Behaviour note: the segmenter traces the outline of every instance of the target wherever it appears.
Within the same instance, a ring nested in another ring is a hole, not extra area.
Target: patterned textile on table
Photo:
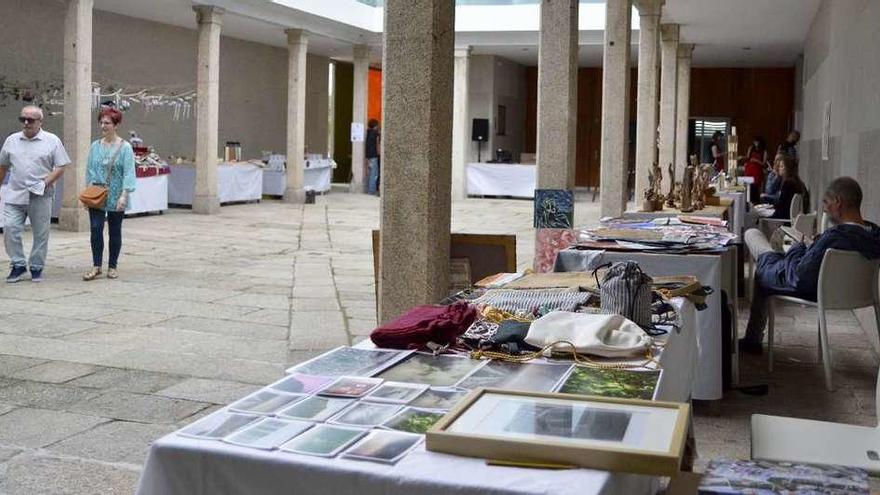
[[[580,306],[586,304],[591,296],[589,292],[582,292],[572,289],[542,289],[534,290],[524,289],[520,290],[514,289],[490,289],[479,297],[471,301],[473,304],[484,305],[510,312],[525,312],[534,314],[539,312],[560,311],[574,311]]]

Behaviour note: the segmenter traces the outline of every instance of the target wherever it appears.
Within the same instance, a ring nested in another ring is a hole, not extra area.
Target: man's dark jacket
[[[756,277],[763,291],[768,294],[779,293],[791,295],[814,301],[817,299],[817,292],[819,273],[825,252],[829,248],[859,252],[867,258],[872,259],[880,258],[880,227],[870,222],[866,222],[867,227],[851,224],[843,224],[832,227],[818,237],[809,247],[799,243],[794,245],[787,253],[769,252],[761,255],[757,261]]]

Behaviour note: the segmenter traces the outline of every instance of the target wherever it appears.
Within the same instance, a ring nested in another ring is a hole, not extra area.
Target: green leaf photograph
[[[593,395],[620,398],[632,398],[649,400],[653,399],[655,390],[661,374],[661,370],[598,369],[576,366],[560,389],[560,393],[583,395]]]

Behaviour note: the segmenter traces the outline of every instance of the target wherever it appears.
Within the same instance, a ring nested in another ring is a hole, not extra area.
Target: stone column
[[[365,136],[368,116],[368,93],[369,69],[371,49],[366,45],[356,45],[353,49],[354,55],[353,82],[353,110],[352,123],[359,123],[363,125]],[[365,156],[365,141],[352,142],[352,179],[350,185],[350,191],[356,193],[364,193],[366,189],[367,167]]]
[[[685,166],[689,155],[688,146],[688,135],[691,69],[692,53],[694,48],[694,44],[680,44],[678,49],[677,76],[676,137],[675,168],[676,180],[682,180]]]
[[[85,171],[91,139],[92,30],[93,16],[93,0],[67,0],[66,6],[63,65],[64,99],[63,137],[65,147],[72,161],[62,177],[63,183],[63,198],[59,221],[59,225],[62,230],[81,232],[89,229],[88,212],[79,204],[78,195],[85,186]]]
[[[661,9],[665,0],[635,0],[639,12],[640,28],[638,67],[637,114],[635,173],[635,188],[634,195],[637,205],[641,200],[642,195],[648,186],[648,174],[653,163],[657,161],[657,137],[659,94],[659,60],[660,24]]]
[[[663,24],[661,28],[661,88],[659,121],[658,164],[665,173],[669,163],[676,163],[675,148],[677,97],[677,56],[679,41],[679,26],[675,24]]]
[[[574,188],[576,149],[577,90],[578,57],[578,0],[541,0],[539,44],[537,110],[537,141],[536,145],[538,173],[537,188],[570,189]]]
[[[206,6],[194,6],[198,27],[197,92],[196,123],[196,151],[195,155],[196,167],[195,188],[192,209],[193,213],[206,214],[216,213],[219,209],[218,185],[217,178],[219,110],[219,66],[221,23],[224,10],[218,7]]]
[[[463,199],[467,197],[466,180],[466,169],[470,155],[469,150],[471,145],[469,123],[469,72],[471,47],[455,49],[454,70],[454,88],[452,154],[452,199]]]
[[[600,213],[602,217],[620,217],[626,209],[628,176],[629,106],[629,92],[630,72],[629,63],[631,30],[630,26],[632,6],[631,0],[606,0],[606,18],[603,66],[600,189]]]
[[[379,323],[387,322],[416,305],[437,302],[447,295],[449,284],[450,210],[454,27],[455,7],[453,0],[385,0],[383,72],[384,80],[384,111],[381,232],[379,270]]]
[[[286,186],[283,199],[289,203],[303,203],[305,196],[303,187],[304,181],[305,123],[307,68],[307,57],[308,37],[306,32],[300,29],[287,29],[288,63],[287,120],[286,159],[287,166],[286,175]]]

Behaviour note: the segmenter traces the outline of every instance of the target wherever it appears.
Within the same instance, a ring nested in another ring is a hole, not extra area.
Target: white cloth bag
[[[626,357],[642,354],[652,345],[653,341],[637,324],[618,314],[590,314],[556,311],[548,314],[532,322],[525,340],[529,344],[542,348],[561,341],[571,342],[579,353],[613,358]],[[558,344],[544,352],[549,355],[550,351],[571,351],[571,347],[565,344]]]

